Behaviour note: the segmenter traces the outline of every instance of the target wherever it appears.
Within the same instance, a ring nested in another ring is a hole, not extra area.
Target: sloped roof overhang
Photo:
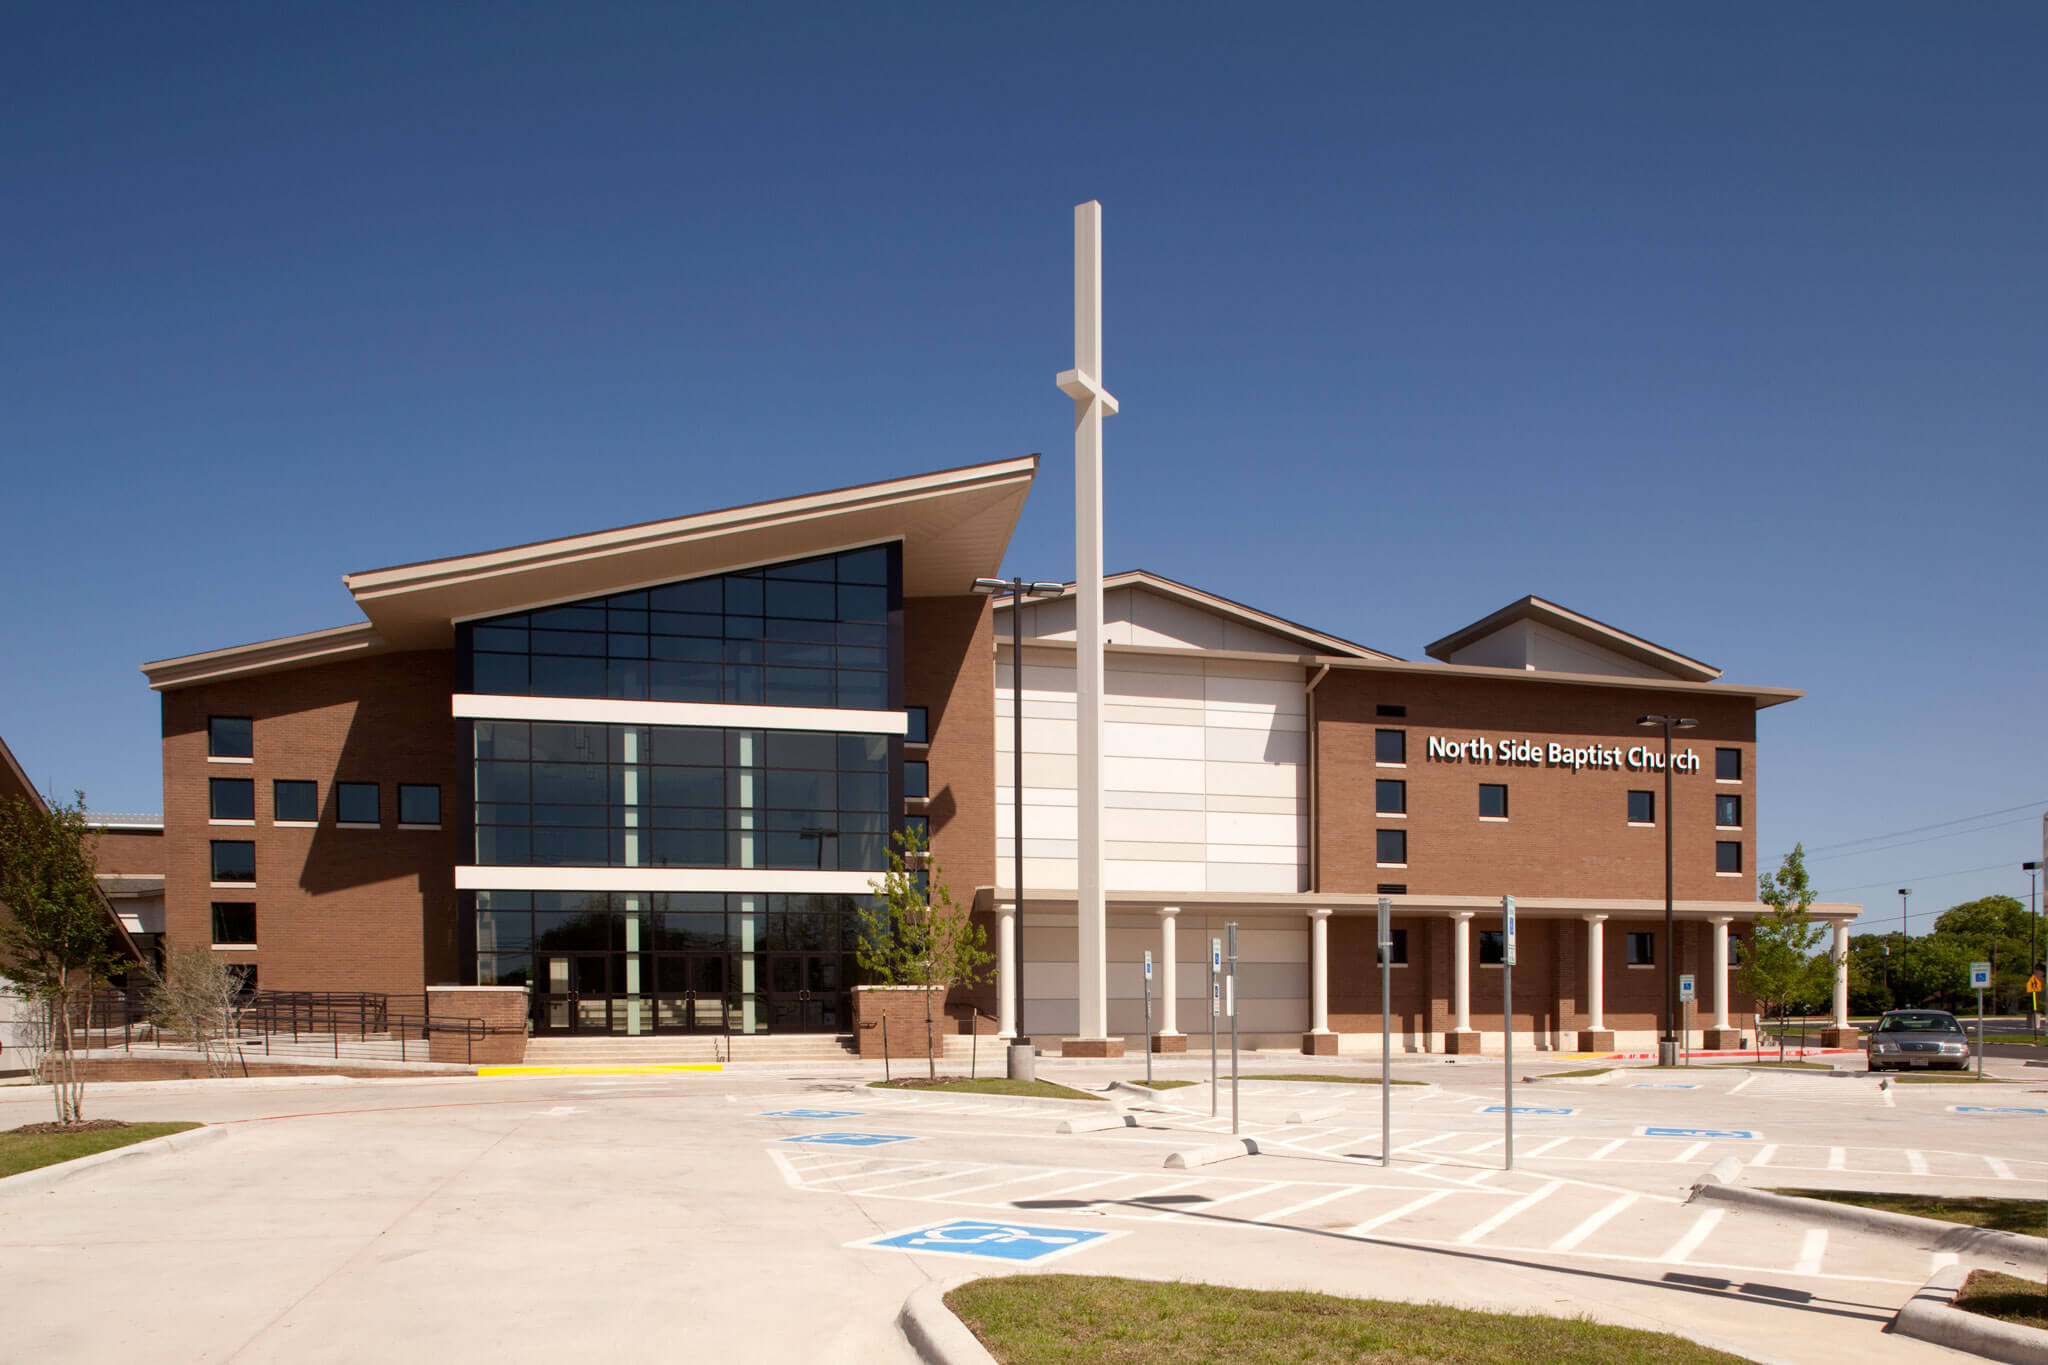
[[[1105,592],[1134,587],[1141,588],[1252,627],[1295,640],[1312,650],[1350,657],[1393,660],[1397,657],[1259,610],[1239,602],[1145,570],[1129,570],[1107,576],[1103,584]],[[1066,583],[1061,594],[1035,600],[1052,602],[1073,594],[1076,584]],[[997,612],[1007,611],[1015,599],[1005,597],[996,601]]]
[[[1666,672],[1681,680],[1708,682],[1719,677],[1722,670],[1531,594],[1424,647],[1427,656],[1441,661],[1472,643],[1521,620],[1531,620],[1588,641],[1611,652]]]

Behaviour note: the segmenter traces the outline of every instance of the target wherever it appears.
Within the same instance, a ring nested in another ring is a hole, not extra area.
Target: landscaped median
[[[957,1077],[941,1077],[934,1080],[920,1078],[869,1082],[870,1088],[934,1091],[1064,1100],[1105,1101],[1105,1096],[1091,1094],[1051,1082],[1038,1080],[1021,1081],[995,1077],[977,1079]]]
[[[107,1120],[68,1125],[33,1124],[0,1133],[0,1179],[48,1166],[67,1162],[202,1127],[194,1122],[129,1123]]]
[[[1596,1323],[1588,1319],[1477,1312],[1445,1306],[1356,1299],[1296,1291],[1258,1291],[1209,1285],[1056,1274],[982,1278],[950,1290],[943,1302],[989,1353],[1007,1365],[1070,1365],[1125,1362],[1147,1365],[1192,1365],[1214,1361],[1353,1363],[1452,1359],[1472,1365],[1509,1365],[1560,1360],[1608,1365],[1648,1361],[1685,1365],[1741,1365],[1743,1359],[1675,1336]],[[904,1322],[914,1341],[934,1314],[930,1301],[913,1301]],[[964,1360],[966,1353],[948,1351],[948,1361]]]

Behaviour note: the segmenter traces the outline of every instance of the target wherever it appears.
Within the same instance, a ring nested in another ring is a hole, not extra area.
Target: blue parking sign
[[[850,1147],[872,1147],[914,1140],[912,1136],[848,1132],[826,1132],[787,1137],[779,1140],[786,1143],[796,1143]]]
[[[1951,1112],[1982,1114],[2026,1114],[2035,1115],[2048,1114],[2048,1109],[2027,1107],[1958,1105],[1950,1106]]]
[[[1556,1116],[1569,1116],[1577,1112],[1571,1108],[1516,1105],[1512,1111],[1518,1115]],[[1480,1113],[1491,1114],[1502,1114],[1508,1112],[1505,1105],[1492,1105],[1481,1108]]]
[[[755,1116],[759,1117],[817,1119],[833,1119],[858,1116],[864,1111],[851,1111],[815,1108],[797,1108],[779,1111],[768,1111]]]
[[[1118,1233],[996,1221],[960,1219],[852,1242],[848,1246],[999,1261],[1015,1264],[1039,1264],[1107,1240]]]

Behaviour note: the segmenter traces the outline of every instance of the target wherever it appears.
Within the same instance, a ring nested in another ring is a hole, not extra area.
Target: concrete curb
[[[1056,1132],[1065,1135],[1105,1131],[1138,1126],[1135,1117],[1124,1113],[1104,1113],[1104,1114],[1078,1116],[1060,1123]]]
[[[996,1360],[965,1325],[944,1304],[944,1295],[953,1289],[978,1277],[965,1277],[944,1281],[929,1282],[912,1293],[897,1316],[899,1328],[920,1358],[931,1365],[997,1365]]]
[[[1122,1114],[1122,1102],[1114,1097],[1089,1096],[1085,1099],[1067,1099],[1055,1096],[1011,1095],[995,1093],[960,1092],[925,1089],[901,1089],[890,1086],[862,1084],[849,1093],[855,1099],[871,1088],[886,1094],[924,1095],[950,1103],[956,1101],[980,1102],[991,1106],[1018,1104],[1034,1106],[1064,1106],[1087,1105],[1086,1113]]]
[[[1733,1186],[1720,1179],[1721,1167],[1735,1160],[1728,1157],[1694,1187],[1694,1197],[1735,1204],[1810,1221],[1880,1233],[1900,1238],[1923,1250],[1949,1252],[1996,1260],[2038,1272],[2048,1267],[2048,1241],[2036,1237],[1962,1225],[1941,1220]]]
[[[0,1196],[40,1193],[94,1169],[127,1159],[188,1150],[224,1139],[230,1131],[227,1127],[208,1125],[30,1170],[0,1179]]]
[[[1970,1268],[1958,1265],[1939,1269],[1896,1314],[1892,1328],[1897,1333],[2013,1365],[2044,1365],[2048,1360],[2048,1331],[2023,1327],[1953,1307],[1953,1302],[1970,1275]]]
[[[1239,1137],[1227,1142],[1177,1150],[1167,1156],[1163,1165],[1169,1169],[1184,1169],[1213,1164],[1246,1155],[1258,1154],[1261,1149],[1256,1139]]]

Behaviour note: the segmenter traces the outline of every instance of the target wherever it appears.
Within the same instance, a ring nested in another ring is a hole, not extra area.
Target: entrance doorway
[[[666,953],[654,955],[655,1027],[658,1032],[727,1032],[732,1004],[728,992],[728,960],[725,954],[685,954]]]
[[[768,986],[769,1028],[777,1032],[840,1032],[848,1015],[843,972],[843,955],[836,953],[788,953],[771,955],[768,960]]]
[[[548,1031],[562,1033],[609,1033],[609,1007],[611,991],[611,954],[598,952],[544,954],[541,958],[541,1016]]]

